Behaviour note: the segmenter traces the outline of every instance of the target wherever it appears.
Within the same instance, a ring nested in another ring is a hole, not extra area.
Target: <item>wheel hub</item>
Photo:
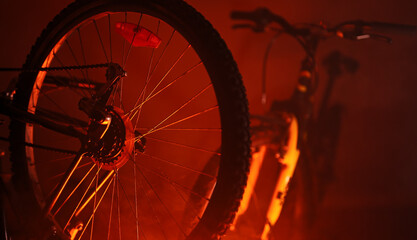
[[[90,123],[88,131],[88,135],[89,139],[87,145],[88,156],[91,157],[95,164],[99,165],[102,169],[109,170],[117,169],[123,166],[129,159],[133,157],[133,151],[135,144],[135,135],[131,121],[128,116],[124,116],[124,113],[122,109],[112,106],[108,106],[103,110],[104,119],[99,121],[93,120]]]

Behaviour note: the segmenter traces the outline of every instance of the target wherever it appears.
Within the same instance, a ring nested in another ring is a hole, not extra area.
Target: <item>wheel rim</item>
[[[217,172],[201,172],[206,162],[214,158],[220,161],[221,130],[217,102],[209,77],[196,53],[186,40],[168,24],[146,14],[121,12],[101,14],[91,17],[75,27],[59,40],[43,63],[42,67],[54,67],[112,62],[119,62],[128,75],[121,80],[111,96],[108,104],[121,109],[130,118],[133,126],[146,140],[145,152],[140,152],[120,167],[106,169],[84,155],[74,174],[58,199],[50,214],[51,219],[60,227],[73,234],[78,239],[96,238],[125,239],[157,239],[186,238],[201,216],[216,182]],[[105,71],[101,69],[64,70],[65,78],[74,80],[76,87],[58,80],[62,72],[39,72],[30,98],[28,112],[53,112],[54,120],[66,122],[57,116],[67,116],[67,123],[88,130],[75,122],[75,118],[88,123],[88,118],[77,107],[80,97],[96,94],[89,86],[105,83]],[[29,173],[35,185],[35,192],[39,203],[44,206],[72,159],[66,158],[60,153],[53,153],[30,147],[25,147],[30,162]],[[132,22],[151,30],[163,40],[158,49],[132,47],[124,38],[113,31],[108,35],[108,29],[119,22]],[[59,148],[76,149],[80,147],[74,139],[27,124],[26,142]],[[190,191],[197,177],[202,175],[207,177],[206,185],[200,192]],[[82,230],[75,234],[79,221],[83,224]],[[90,197],[87,205],[80,212],[79,210]]]

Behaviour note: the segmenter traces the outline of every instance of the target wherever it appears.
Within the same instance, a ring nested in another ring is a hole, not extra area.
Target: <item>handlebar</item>
[[[302,68],[302,72],[308,72],[312,77],[304,77],[302,74],[299,80],[299,84],[310,91],[296,91],[297,94],[296,98],[300,99],[313,93],[317,85],[317,81],[315,67],[315,53],[320,41],[334,36],[354,40],[371,39],[380,40],[391,43],[391,38],[382,34],[389,33],[417,33],[417,27],[413,25],[400,24],[372,21],[368,22],[361,20],[349,21],[343,22],[333,27],[328,27],[322,24],[305,24],[295,25],[291,24],[282,17],[273,13],[266,8],[259,8],[252,11],[232,11],[230,15],[232,19],[237,20],[250,21],[244,23],[234,24],[231,28],[248,28],[256,32],[264,32],[268,29],[276,31],[277,35],[271,39],[264,56],[262,76],[262,102],[265,103],[266,95],[266,62],[272,45],[277,37],[282,33],[288,34],[295,38],[303,48],[306,54],[306,58],[303,62]],[[268,26],[273,23],[279,24],[280,28],[273,28]]]
[[[233,28],[249,28],[256,32],[264,32],[268,25],[274,22],[278,24],[282,28],[279,30],[295,37],[305,37],[314,33],[322,37],[326,38],[330,36],[336,36],[353,40],[360,40],[369,38],[391,42],[390,38],[381,34],[386,32],[391,33],[413,33],[417,32],[417,27],[413,25],[391,23],[374,21],[367,22],[362,20],[348,21],[339,24],[332,28],[328,28],[323,25],[308,25],[311,27],[297,27],[291,24],[282,17],[273,13],[266,8],[259,8],[253,11],[231,11],[231,18],[235,20],[244,20],[253,22],[253,24],[237,24],[233,25]],[[321,30],[321,32],[313,31],[313,28]]]
[[[367,22],[362,20],[357,20],[355,21],[347,21],[337,25],[336,26],[335,28],[340,28],[344,26],[351,25],[358,27],[365,28],[369,28],[369,30],[371,30],[381,32],[389,32],[408,33],[412,33],[416,32],[417,28],[415,25],[402,24],[394,23],[383,22],[375,21],[371,21]]]
[[[284,30],[288,32],[292,32],[294,30],[292,26],[283,18],[279,16],[274,14],[266,8],[259,8],[255,10],[250,12],[240,11],[232,11],[231,13],[231,17],[232,19],[241,20],[249,20],[254,22],[256,27],[254,31],[256,30],[263,31],[265,26],[273,22],[276,22],[281,25]]]

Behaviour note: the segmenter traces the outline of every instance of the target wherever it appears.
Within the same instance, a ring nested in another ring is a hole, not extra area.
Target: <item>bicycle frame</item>
[[[27,123],[37,124],[54,131],[61,133],[65,135],[74,137],[80,139],[82,142],[86,137],[86,135],[80,131],[74,128],[61,124],[56,123],[41,115],[22,110],[19,108],[13,105],[7,97],[1,95],[0,100],[0,114],[5,115],[20,121]]]

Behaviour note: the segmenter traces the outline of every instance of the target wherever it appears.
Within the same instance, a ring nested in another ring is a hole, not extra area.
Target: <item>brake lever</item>
[[[379,34],[369,33],[365,33],[361,31],[357,32],[353,31],[347,32],[349,31],[337,31],[336,35],[341,38],[349,39],[352,40],[356,40],[373,39],[386,42],[390,44],[392,43],[392,39],[390,37]]]
[[[367,22],[362,20],[356,20],[354,21],[348,21],[340,24],[333,28],[333,31],[335,31],[337,36],[353,40],[372,39],[383,41],[388,43],[392,43],[392,39],[389,37],[381,34],[377,32],[386,33],[384,32],[395,33],[417,33],[417,28],[415,25],[399,24],[395,23],[379,22],[375,21],[371,22]],[[343,30],[347,27],[348,29]]]

